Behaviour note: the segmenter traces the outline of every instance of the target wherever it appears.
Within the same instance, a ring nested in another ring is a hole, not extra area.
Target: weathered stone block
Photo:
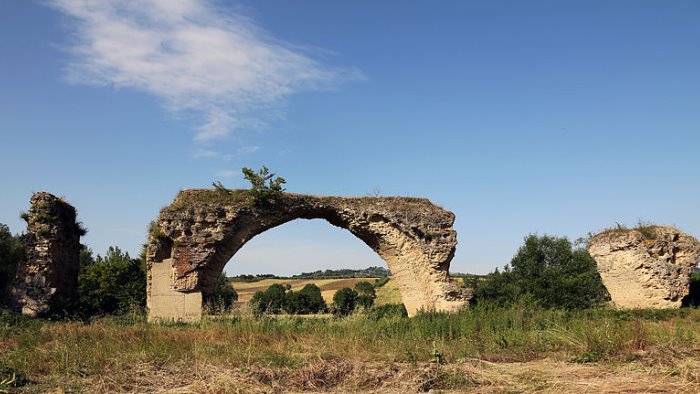
[[[588,251],[596,261],[600,275],[611,296],[612,303],[619,308],[676,308],[681,306],[682,300],[689,293],[689,280],[693,270],[700,261],[700,243],[694,238],[673,227],[650,226],[641,229],[617,230],[603,232],[592,237],[590,241]]]

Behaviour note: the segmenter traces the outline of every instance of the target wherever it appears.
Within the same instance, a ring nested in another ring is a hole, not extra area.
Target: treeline
[[[389,277],[391,274],[389,270],[385,268],[376,266],[372,266],[364,269],[354,269],[320,270],[312,272],[303,272],[299,275],[295,275],[291,278],[300,279],[327,279],[350,278],[378,278]]]
[[[363,269],[354,269],[320,270],[312,272],[302,272],[301,274],[290,276],[281,276],[273,274],[245,274],[229,277],[229,279],[235,282],[255,282],[270,279],[335,279],[358,278],[385,278],[391,275],[389,270],[382,267],[373,266]]]

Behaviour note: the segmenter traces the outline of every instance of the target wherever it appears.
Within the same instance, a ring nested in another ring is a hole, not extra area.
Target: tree
[[[338,316],[346,316],[353,312],[356,306],[357,302],[358,295],[356,291],[352,289],[348,288],[341,288],[334,294],[333,299],[333,313]]]
[[[376,294],[374,286],[368,282],[364,281],[355,283],[355,290],[358,295],[357,300],[357,304],[365,308],[365,309],[369,308],[373,305],[376,298]]]
[[[605,302],[608,297],[607,292],[598,273],[594,259],[583,249],[574,249],[570,241],[565,237],[559,237],[528,235],[510,264],[505,266],[503,272],[495,271],[482,282],[478,283],[475,292],[476,302],[490,300],[502,305],[510,304],[522,298],[530,299],[546,308],[582,309],[599,305]]]
[[[266,313],[278,314],[282,312],[285,301],[285,294],[288,288],[280,284],[274,284],[264,291],[259,291],[255,293],[251,300],[251,305],[255,314],[260,315]]]
[[[140,259],[132,259],[128,253],[123,252],[117,247],[110,246],[104,258],[99,255],[94,260],[91,255],[91,250],[85,248],[81,254],[81,263],[86,264],[80,267],[78,282],[79,293],[78,312],[86,317],[98,314],[115,314],[124,313],[134,306],[144,308],[146,301],[146,273]]]
[[[13,281],[19,264],[25,259],[25,243],[23,235],[11,235],[8,225],[0,224],[0,304],[2,304],[4,297]]]
[[[314,284],[307,284],[300,290],[296,292],[290,290],[285,295],[285,303],[284,308],[287,313],[294,314],[315,314],[324,311],[326,308],[326,304],[322,296],[320,288]]]
[[[251,187],[250,191],[255,204],[263,206],[271,204],[277,196],[278,198],[285,189],[281,186],[287,182],[283,177],[275,177],[275,173],[270,173],[268,167],[264,166],[256,172],[249,168],[243,166],[242,171],[245,179],[251,183]]]
[[[212,293],[204,296],[204,304],[206,309],[212,314],[224,314],[231,310],[234,302],[238,300],[238,295],[234,288],[230,284],[223,271],[218,278],[217,284]]]

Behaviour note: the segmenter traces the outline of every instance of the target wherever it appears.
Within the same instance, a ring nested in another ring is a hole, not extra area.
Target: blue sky
[[[181,188],[208,187],[216,179],[231,187],[245,187],[239,168],[266,165],[287,179],[289,191],[326,195],[421,195],[455,213],[459,243],[452,271],[485,273],[508,262],[528,233],[563,235],[574,239],[616,223],[635,224],[639,219],[677,226],[699,237],[700,156],[700,4],[696,1],[422,1],[252,1],[154,0],[150,2],[53,0],[41,1],[7,0],[0,3],[0,174],[0,220],[17,233],[25,229],[18,217],[33,191],[47,190],[74,203],[89,232],[83,241],[98,253],[115,244],[136,255],[145,239],[146,226]],[[322,222],[298,220],[256,237],[236,255],[225,271],[293,273],[317,269],[382,265],[382,261],[353,235]]]

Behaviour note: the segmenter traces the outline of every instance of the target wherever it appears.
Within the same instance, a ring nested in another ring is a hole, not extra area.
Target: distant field
[[[257,291],[263,291],[273,284],[289,284],[294,291],[301,290],[306,284],[316,284],[321,290],[322,295],[327,304],[332,303],[333,296],[337,290],[346,287],[353,288],[357,282],[365,281],[374,284],[378,278],[343,278],[341,279],[267,279],[256,282],[231,282],[239,297],[239,304],[249,302],[250,300]],[[400,302],[400,295],[397,301],[394,293],[398,293],[398,288],[392,279],[385,285],[377,290],[377,303],[380,304],[394,302]],[[380,294],[382,299],[388,301],[380,302]],[[384,296],[384,292],[389,293]]]
[[[397,304],[402,303],[402,299],[397,282],[393,279],[390,279],[385,285],[377,289],[376,290],[377,297],[375,301],[375,305],[393,304]]]

